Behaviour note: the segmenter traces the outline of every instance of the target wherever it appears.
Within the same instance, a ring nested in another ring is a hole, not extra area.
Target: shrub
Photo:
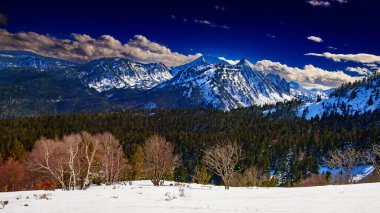
[[[328,181],[327,175],[323,174],[313,174],[308,178],[303,180],[297,185],[301,187],[319,186],[328,185],[329,183],[329,179]]]
[[[9,191],[16,191],[21,190],[24,188],[25,182],[25,168],[21,163],[17,161],[12,158],[9,158],[4,164],[0,166],[0,191],[6,192]]]
[[[231,186],[240,187],[260,186],[264,185],[268,178],[264,175],[255,167],[250,167],[252,168],[248,168],[244,173],[238,173],[234,174],[230,181],[231,185]]]

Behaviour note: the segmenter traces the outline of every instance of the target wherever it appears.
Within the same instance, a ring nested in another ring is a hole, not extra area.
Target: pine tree
[[[174,180],[177,182],[182,182],[182,183],[187,181],[187,173],[183,165],[181,164],[175,168],[174,173]]]
[[[368,101],[368,105],[371,106],[373,105],[373,99],[372,94],[371,94]]]
[[[132,156],[132,165],[133,169],[132,174],[132,179],[135,180],[139,180],[143,178],[144,178],[143,172],[144,162],[144,152],[142,147],[140,144],[136,145],[136,146],[134,154]]]
[[[207,171],[206,166],[202,165],[197,168],[196,167],[195,173],[193,177],[193,182],[201,184],[208,184],[211,178],[211,175],[209,171]]]
[[[16,139],[12,144],[11,155],[13,158],[23,160],[23,159],[25,156],[25,150],[23,144],[21,143]]]

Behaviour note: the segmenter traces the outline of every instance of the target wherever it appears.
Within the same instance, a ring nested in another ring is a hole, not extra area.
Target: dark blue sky
[[[2,0],[0,7],[0,12],[8,16],[8,24],[4,28],[13,33],[21,31],[31,31],[43,34],[48,34],[60,38],[69,38],[71,33],[90,34],[93,38],[107,33],[123,42],[127,42],[136,34],[144,35],[151,40],[165,45],[174,51],[185,54],[202,53],[234,59],[247,58],[253,62],[264,59],[285,63],[289,65],[302,67],[307,64],[313,64],[328,70],[335,70],[349,65],[318,57],[304,56],[305,53],[313,52],[318,53],[327,52],[347,54],[366,53],[380,56],[380,0],[350,0],[346,3],[339,3],[335,0],[326,0],[331,2],[330,7],[315,7],[303,0],[206,0],[148,1],[144,0],[126,1],[58,1],[37,1]],[[324,43],[316,43],[305,38],[312,35],[323,38]],[[326,47],[331,46],[338,48],[337,51]]]

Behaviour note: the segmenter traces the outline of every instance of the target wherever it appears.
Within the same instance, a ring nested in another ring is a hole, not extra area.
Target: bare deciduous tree
[[[235,168],[237,164],[242,158],[241,147],[238,143],[229,141],[224,144],[218,144],[205,150],[203,159],[205,164],[209,167],[209,169],[222,178],[226,189],[229,189],[230,184],[230,180],[235,172]]]
[[[70,134],[72,135],[64,136],[62,140],[62,141],[64,148],[63,152],[66,152],[68,172],[68,186],[67,186],[69,190],[74,190],[77,185],[77,179],[81,172],[81,162],[79,156],[80,146],[83,141],[81,135],[79,134]]]
[[[98,147],[98,140],[96,140],[93,136],[86,132],[82,132],[81,134],[82,138],[82,142],[80,148],[80,152],[82,160],[84,167],[82,175],[82,181],[81,188],[82,190],[87,188],[90,184],[90,175],[93,168],[95,157]]]
[[[122,147],[118,140],[110,133],[106,132],[106,133],[95,135],[95,139],[99,141],[99,148],[98,157],[100,162],[101,170],[103,174],[104,180],[106,184],[111,184],[115,182],[120,180],[123,170],[124,166],[126,163],[123,157],[123,152]]]
[[[363,153],[356,150],[357,149],[351,148],[349,148],[345,150],[340,150],[330,151],[328,155],[328,157],[323,159],[324,163],[326,166],[335,170],[340,170],[336,177],[335,175],[335,180],[332,181],[334,182],[341,182],[341,180],[338,180],[339,176],[343,177],[342,181],[350,183],[354,183],[354,169],[359,165],[363,163],[364,163]]]
[[[380,145],[374,145],[372,149],[372,151],[371,160],[374,167],[375,172],[379,175],[380,175],[380,165],[378,161],[379,161],[380,157]]]
[[[43,138],[37,141],[33,149],[29,155],[29,168],[34,171],[48,174],[56,180],[61,186],[63,190],[67,189],[65,182],[65,178],[67,157],[62,149],[63,147],[61,143],[57,141]]]
[[[158,186],[163,184],[166,178],[178,161],[178,157],[173,153],[174,149],[171,143],[168,142],[163,138],[157,135],[154,135],[147,139],[143,148],[144,150],[146,173],[148,178],[152,181],[155,186]]]
[[[74,190],[78,185],[80,189],[86,189],[91,183],[91,175],[95,173],[95,166],[99,166],[104,177],[105,184],[109,184],[119,180],[122,174],[122,169],[125,164],[122,148],[119,143],[110,133],[100,134],[93,136],[86,132],[65,136],[60,140],[50,140],[43,138],[36,143],[32,151],[29,155],[29,168],[34,171],[48,175],[58,182],[64,190]]]

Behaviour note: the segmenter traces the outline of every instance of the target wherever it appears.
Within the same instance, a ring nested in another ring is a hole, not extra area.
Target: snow
[[[135,62],[122,58],[105,58],[92,61],[83,67],[81,78],[86,86],[96,89],[99,93],[113,89],[136,89],[147,90],[152,88],[163,82],[171,79],[172,77],[168,69],[165,65],[157,63],[145,64]]]
[[[356,113],[362,114],[365,112],[372,112],[375,110],[380,108],[380,99],[376,98],[376,93],[378,88],[372,86],[368,88],[364,85],[362,85],[357,88],[348,91],[345,95],[341,96],[333,96],[319,102],[313,103],[307,103],[301,106],[298,112],[299,117],[305,116],[306,119],[310,119],[317,116],[321,117],[325,111],[328,114],[333,113],[344,114],[343,110],[347,111],[346,113],[352,115]],[[370,82],[373,85],[377,85],[380,79],[376,79]],[[371,96],[373,96],[373,104],[369,106],[368,102]],[[353,97],[351,96],[354,91],[357,94]],[[348,108],[344,109],[343,104]]]
[[[171,71],[172,76],[175,76],[180,72],[187,69],[195,67],[202,66],[210,64],[222,64],[227,65],[231,64],[224,59],[225,58],[221,59],[221,57],[205,56],[200,56],[200,57],[189,63],[176,67],[174,67]]]
[[[232,65],[235,65],[239,63],[241,61],[239,60],[235,60],[227,59],[224,57],[218,57],[218,59],[225,61]]]
[[[4,57],[13,58],[14,56],[13,55],[5,54],[0,54],[0,57]]]
[[[230,212],[301,212],[306,213],[319,212],[361,212],[380,212],[380,183],[363,184],[298,188],[259,188],[255,187],[245,188],[233,188],[226,190],[220,186],[189,184],[184,184],[184,197],[180,196],[180,186],[169,186],[155,187],[148,181],[137,181],[130,185],[100,186],[93,186],[85,191],[32,191],[1,193],[0,200],[8,200],[9,204],[1,211],[9,213],[27,212],[34,213],[55,213],[78,212],[82,213],[125,212],[131,213],[138,212],[155,213],[166,212],[181,213],[194,212],[217,213]],[[48,199],[38,199],[45,193]]]
[[[158,108],[158,105],[154,102],[149,102],[147,103],[140,108],[147,109],[153,109]]]
[[[353,181],[356,182],[357,182],[370,175],[374,172],[374,167],[371,165],[362,165],[354,168],[352,174],[353,172]],[[336,174],[342,170],[340,169],[336,169],[336,170],[329,168],[325,166],[320,166],[319,173],[322,174],[328,172],[329,172],[332,174]]]
[[[292,81],[290,82],[289,82],[291,94],[295,97],[300,97],[302,100],[310,102],[315,102],[319,99],[317,98],[321,98],[321,100],[327,99],[329,94],[333,90],[324,90],[315,88],[311,89],[308,89],[303,87],[296,82]]]
[[[201,95],[200,100],[204,105],[223,110],[228,110],[241,107],[248,107],[254,105],[274,104],[278,102],[282,102],[291,100],[296,97],[292,95],[287,82],[278,76],[271,74],[266,74],[260,71],[254,70],[248,60],[243,59],[236,65],[218,63],[216,60],[220,60],[220,58],[208,58],[202,57],[189,64],[182,66],[181,70],[177,74],[173,74],[173,79],[159,85],[158,88],[163,89],[170,87],[176,87],[172,90],[179,89],[185,90],[182,93],[184,97],[190,99],[194,98],[192,95],[195,88],[199,91]],[[217,62],[211,64],[207,62],[212,60]]]
[[[0,68],[14,67],[35,68],[40,69],[40,71],[44,71],[49,68],[57,68],[62,69],[71,67],[76,65],[70,62],[59,59],[47,57],[35,54],[31,52],[24,51],[10,50],[0,50]]]

